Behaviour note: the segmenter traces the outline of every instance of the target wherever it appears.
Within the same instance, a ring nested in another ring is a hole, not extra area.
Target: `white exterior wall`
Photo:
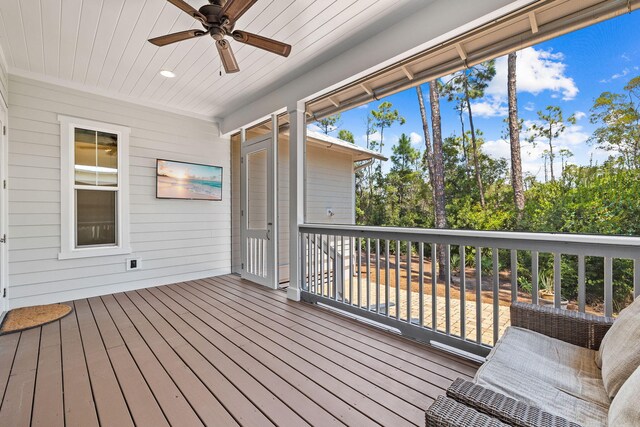
[[[231,269],[231,255],[230,146],[228,138],[221,138],[216,124],[10,75],[9,106],[9,294],[10,308],[21,306],[61,301],[229,273]],[[60,129],[58,114],[67,115],[131,127],[129,169],[130,197],[130,232],[132,254],[68,260],[57,260],[60,248]],[[223,167],[223,202],[156,199],[156,158],[217,165]],[[142,269],[135,271],[126,271],[125,259],[132,257],[141,258]]]
[[[353,190],[353,158],[350,154],[342,153],[308,144],[307,151],[306,190],[305,194],[306,220],[311,223],[332,224],[353,224],[355,194]],[[289,155],[288,139],[282,136],[279,143],[278,170],[278,186],[279,190],[278,201],[279,252],[280,280],[288,281],[289,247]],[[233,266],[235,272],[240,272],[241,255],[240,250],[240,222],[234,219],[233,234]],[[232,198],[234,209],[233,218],[239,218],[240,202],[240,172],[233,171],[234,182]],[[232,165],[240,167],[240,144],[236,143],[232,147],[233,156]],[[330,207],[336,214],[332,217],[327,217],[327,211]]]

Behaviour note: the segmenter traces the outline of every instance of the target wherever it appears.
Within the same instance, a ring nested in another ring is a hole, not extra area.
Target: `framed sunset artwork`
[[[218,201],[222,200],[222,179],[223,167],[192,163],[157,159],[157,174],[156,197],[160,199],[177,199]]]

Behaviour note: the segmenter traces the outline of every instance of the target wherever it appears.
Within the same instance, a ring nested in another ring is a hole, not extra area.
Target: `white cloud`
[[[471,108],[474,115],[475,116],[486,118],[497,117],[506,117],[508,114],[508,109],[504,99],[497,96],[491,96],[486,98],[479,102],[471,103]]]
[[[535,144],[528,141],[530,134],[529,129],[534,122],[532,121],[525,121],[524,125],[525,129],[520,142],[521,146],[522,164],[523,173],[533,175],[540,181],[544,181],[544,162],[543,153],[548,147],[547,141],[540,139],[536,140]],[[554,151],[556,155],[554,163],[554,171],[559,175],[561,168],[561,158],[557,154],[562,149],[568,149],[576,154],[582,148],[589,137],[589,135],[583,131],[583,127],[579,125],[568,125],[566,130],[559,138],[554,141]],[[509,141],[504,140],[491,140],[485,142],[482,147],[482,151],[495,158],[506,158],[509,162],[511,154]],[[607,158],[609,153],[599,152],[594,151],[594,160],[602,161]]]
[[[574,116],[577,121],[581,120],[586,117],[586,113],[581,111],[576,111],[574,114]]]
[[[358,106],[357,109],[367,109],[369,108],[369,104],[365,104]]]
[[[550,91],[561,96],[563,100],[571,100],[575,98],[579,91],[574,80],[565,74],[567,66],[564,62],[564,55],[560,53],[555,53],[551,50],[540,50],[530,47],[517,52],[517,83],[519,92],[526,92],[537,95],[544,91]],[[506,98],[507,94],[507,57],[502,57],[496,60],[496,75],[487,89],[486,94]]]
[[[561,148],[569,148],[572,146],[576,146],[585,143],[589,139],[590,135],[583,130],[583,126],[575,124],[577,125],[567,125],[565,130],[558,138],[554,140],[554,146]],[[526,140],[532,135],[531,126],[535,123],[540,124],[540,122],[529,120],[524,122],[524,129],[523,136]],[[543,139],[537,138],[535,141],[538,147],[543,147],[540,153],[540,155],[547,145],[547,141]]]
[[[535,104],[532,102],[528,102],[524,107],[525,110],[528,111],[534,111],[535,109]]]
[[[598,82],[603,83],[609,83],[613,80],[615,80],[626,76],[632,71],[628,68],[624,68],[621,72],[613,74],[609,79],[602,79]],[[634,66],[634,70],[638,69],[637,65],[635,68]]]
[[[412,144],[415,145],[421,144],[423,141],[423,137],[419,134],[415,132],[411,132],[409,136]]]
[[[611,77],[611,79],[616,79],[624,77],[630,73],[630,72],[629,68],[625,68],[619,73],[613,74]]]
[[[316,124],[314,123],[307,125],[307,129],[314,132],[318,132],[322,133],[322,129]]]

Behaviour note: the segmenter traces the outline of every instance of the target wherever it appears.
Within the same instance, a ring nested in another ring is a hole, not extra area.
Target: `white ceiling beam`
[[[340,106],[340,104],[334,97],[330,97],[328,98],[331,103],[337,108],[341,107]]]
[[[461,43],[457,43],[455,46],[456,50],[457,50],[458,54],[463,61],[466,61],[467,57],[467,53]]]
[[[374,94],[373,90],[366,84],[365,83],[361,83],[360,85],[361,87],[368,95],[373,96]]]
[[[406,65],[404,65],[400,67],[409,80],[413,80],[415,76],[413,75],[415,74],[411,72]]]
[[[531,11],[528,15],[530,23],[532,33],[535,34],[539,31],[539,28],[536,16],[534,11]]]

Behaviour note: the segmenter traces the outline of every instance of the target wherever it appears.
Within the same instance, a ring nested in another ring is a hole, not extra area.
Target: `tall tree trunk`
[[[461,128],[461,140],[463,152],[463,158],[465,166],[465,175],[469,178],[471,178],[471,171],[469,165],[469,159],[467,143],[467,139],[464,121],[464,108],[462,104],[460,104],[459,113],[459,117]]]
[[[552,138],[550,138],[549,141],[549,165],[551,182],[555,182],[554,168],[554,164],[553,166],[555,156],[553,152],[553,147]],[[551,125],[549,127],[549,132],[551,135],[552,131]]]
[[[482,180],[481,170],[479,162],[479,157],[478,153],[477,142],[474,125],[471,107],[470,104],[470,98],[468,85],[465,81],[465,100],[468,112],[472,146],[472,152],[474,164],[474,169],[480,197],[480,203],[482,208],[484,209],[486,205],[485,204],[484,192]]]
[[[508,90],[509,128],[511,156],[511,181],[514,193],[514,203],[518,220],[521,220],[525,204],[525,198],[522,171],[521,149],[520,142],[520,128],[517,103],[517,69],[516,64],[517,54],[514,52],[508,55]]]
[[[440,104],[440,98],[436,80],[429,83],[433,138],[433,164],[434,174],[433,174],[435,201],[434,205],[435,225],[435,229],[445,229],[447,225],[446,221],[444,169],[443,143],[442,138]],[[445,258],[444,247],[439,244],[438,249],[439,268],[438,273],[440,279],[444,279],[447,267],[444,262]]]
[[[421,86],[416,86],[416,90],[418,98],[420,111],[423,127],[423,133],[425,141],[425,148],[424,161],[427,167],[429,176],[429,180],[432,190],[432,200],[435,207],[435,195],[434,180],[433,159],[430,134],[423,94]]]

